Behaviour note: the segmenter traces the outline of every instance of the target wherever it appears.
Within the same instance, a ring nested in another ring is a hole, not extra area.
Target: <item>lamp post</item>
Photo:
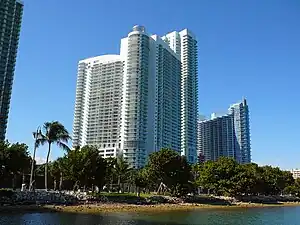
[[[37,132],[33,132],[33,137],[35,138],[34,147],[33,157],[32,159],[31,168],[30,181],[29,190],[31,191],[33,188],[33,175],[34,171],[35,157],[36,152],[37,148],[37,141],[41,134],[41,130],[40,126],[39,126],[36,131]]]

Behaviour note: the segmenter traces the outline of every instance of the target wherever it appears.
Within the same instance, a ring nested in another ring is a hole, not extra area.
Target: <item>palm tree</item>
[[[64,162],[65,158],[61,157],[57,159],[52,163],[50,163],[50,173],[53,178],[54,184],[53,183],[54,190],[57,190],[57,182],[59,179],[59,183],[58,190],[60,191],[62,190],[63,176],[64,166]]]
[[[121,189],[121,183],[123,183],[123,186],[125,181],[128,177],[129,173],[131,170],[131,169],[128,163],[124,159],[123,157],[118,157],[115,165],[114,172],[117,175],[119,190],[120,188],[123,193],[124,189],[123,191],[124,188]]]
[[[57,121],[52,121],[54,122],[45,122],[43,126],[43,131],[37,141],[37,146],[41,145],[48,144],[48,150],[45,167],[45,188],[47,191],[48,184],[47,186],[48,178],[48,165],[51,148],[52,144],[56,144],[61,148],[64,150],[68,151],[70,150],[68,146],[67,145],[68,142],[71,138],[68,132],[64,126],[62,124]]]

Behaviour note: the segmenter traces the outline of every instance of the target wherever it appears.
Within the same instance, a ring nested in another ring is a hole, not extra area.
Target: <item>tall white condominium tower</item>
[[[234,126],[236,142],[235,157],[238,162],[243,163],[250,163],[251,161],[251,156],[250,135],[249,115],[249,111],[246,99],[244,99],[240,102],[235,104],[230,105],[229,111],[232,115],[233,113],[234,121]]]
[[[105,55],[97,57],[91,58],[79,61],[78,68],[76,95],[76,97],[73,130],[73,147],[88,145],[98,146],[100,153],[103,157],[116,157],[119,152],[119,143],[121,110],[122,92],[123,66],[123,61],[119,55]]]
[[[197,161],[197,126],[198,104],[198,56],[197,41],[195,36],[189,30],[185,29],[179,32],[175,31],[167,34],[163,38],[176,53],[180,55],[181,59],[182,68],[181,69],[181,154],[186,156],[189,162],[194,163]]]
[[[143,26],[134,26],[133,31],[129,33],[127,37],[121,40],[121,56],[125,61],[123,85],[122,126],[121,124],[121,147],[124,156],[133,167],[138,168],[144,166],[148,155],[152,152],[167,147],[180,152],[180,117],[181,113],[180,108],[180,82],[181,70],[180,56],[173,51],[161,38],[156,35],[152,35],[147,34]]]

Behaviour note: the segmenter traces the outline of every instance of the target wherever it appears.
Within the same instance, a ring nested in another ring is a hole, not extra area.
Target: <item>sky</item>
[[[144,25],[148,33],[162,35],[172,31],[188,28],[197,36],[199,60],[199,113],[207,115],[213,112],[227,111],[229,105],[246,97],[250,111],[252,160],[260,165],[269,165],[278,166],[284,169],[300,168],[300,149],[299,145],[300,133],[300,118],[298,114],[300,107],[300,1],[296,0],[187,0],[183,1],[157,0],[85,0],[24,0],[25,4],[11,104],[7,136],[10,142],[25,142],[32,152],[33,142],[32,132],[45,122],[57,120],[64,124],[68,130],[72,132],[77,70],[77,64],[79,60],[104,54],[119,54],[120,39],[127,36],[135,24]],[[45,159],[46,147],[38,148],[37,155],[39,162]],[[50,159],[54,159],[63,154],[62,150],[54,148]]]

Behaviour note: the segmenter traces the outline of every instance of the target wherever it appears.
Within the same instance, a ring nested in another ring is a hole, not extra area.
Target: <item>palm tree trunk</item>
[[[30,179],[29,188],[30,192],[33,188],[32,186],[33,184],[33,177],[34,173],[35,161],[35,157],[37,146],[36,147],[36,142],[33,144],[35,145],[34,148],[33,159],[32,157],[31,168]]]
[[[62,188],[63,178],[63,174],[61,171],[60,176],[59,189],[61,192]]]
[[[121,177],[122,176],[118,175],[118,184],[119,192],[121,189]]]
[[[51,148],[51,144],[49,141],[49,146],[46,160],[45,169],[45,188],[47,192],[48,188],[48,184],[47,186],[48,182],[48,165],[49,159]]]
[[[113,175],[110,181],[110,187],[109,192],[111,192],[113,188]]]
[[[78,185],[79,181],[77,180],[74,185],[73,188],[74,193],[76,190],[77,188],[78,190]]]
[[[12,183],[12,187],[14,191],[16,188],[16,177],[17,177],[15,173],[13,173]]]
[[[23,170],[22,177],[22,184],[25,184],[25,174]]]
[[[54,180],[54,184],[53,185],[55,192],[57,188],[56,189],[57,185],[57,181],[55,177]]]

